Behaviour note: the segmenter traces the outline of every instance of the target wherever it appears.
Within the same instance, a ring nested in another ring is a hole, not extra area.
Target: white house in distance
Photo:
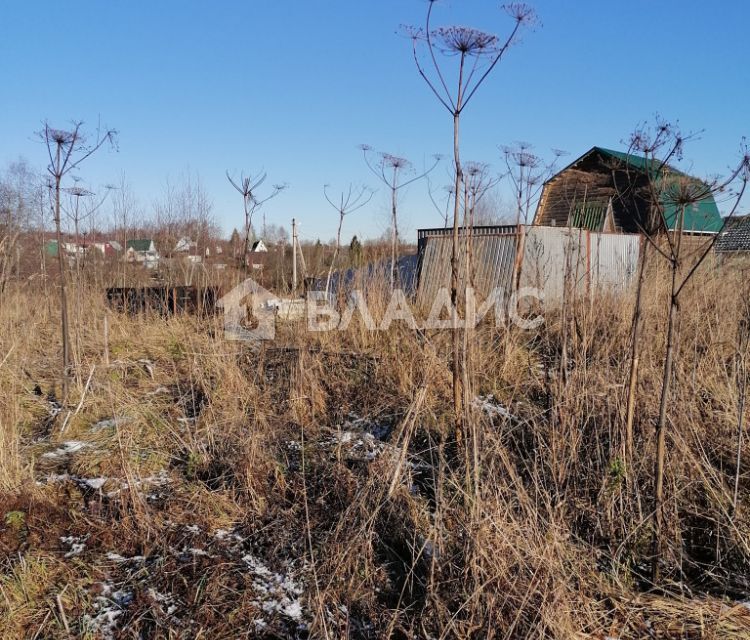
[[[264,268],[267,258],[268,249],[262,239],[261,239],[254,242],[251,248],[250,254],[247,258],[248,264],[252,269],[261,270]]]
[[[142,264],[149,268],[157,268],[160,257],[157,251],[153,239],[139,239],[137,240],[127,240],[126,259],[128,262]]]
[[[175,248],[175,252],[180,253],[188,253],[193,250],[197,248],[197,243],[188,237],[182,237],[177,241]]]
[[[114,245],[116,243],[119,248],[120,245],[116,242],[113,244],[114,241],[95,241],[97,242],[92,242],[89,246],[99,252],[102,256],[107,257],[111,257],[115,256],[120,249],[117,249]]]
[[[121,245],[115,241],[95,241],[88,243],[62,242],[63,252],[71,263],[78,259],[83,259],[84,255],[97,254],[97,253],[106,258],[110,258],[116,256],[121,249]],[[58,253],[58,247],[57,240],[53,239],[47,242],[45,246],[47,255],[51,257],[57,257]]]

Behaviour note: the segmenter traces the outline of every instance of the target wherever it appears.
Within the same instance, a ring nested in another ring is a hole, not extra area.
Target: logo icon
[[[224,310],[224,334],[226,339],[232,341],[255,342],[273,340],[275,336],[275,317],[279,302],[278,298],[252,279],[248,279],[235,287],[218,301],[218,306]]]

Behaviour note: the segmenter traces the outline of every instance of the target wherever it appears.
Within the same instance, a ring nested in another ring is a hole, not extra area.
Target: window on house
[[[568,225],[575,228],[583,228],[592,231],[601,231],[607,211],[607,203],[588,203],[584,204],[576,205],[574,209],[569,216]]]

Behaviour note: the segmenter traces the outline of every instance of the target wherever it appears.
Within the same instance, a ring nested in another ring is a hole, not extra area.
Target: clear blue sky
[[[226,231],[241,224],[241,203],[224,176],[225,169],[267,170],[270,182],[288,182],[291,188],[267,206],[268,221],[288,226],[293,215],[300,221],[303,237],[329,239],[335,232],[335,214],[322,198],[323,184],[343,187],[350,182],[377,185],[362,164],[359,143],[408,157],[418,166],[433,154],[451,152],[451,121],[416,74],[408,41],[397,34],[399,24],[422,24],[425,0],[251,0],[67,1],[1,0],[0,11],[0,165],[22,156],[42,168],[45,152],[32,135],[46,118],[56,127],[78,118],[95,125],[97,119],[119,130],[119,153],[103,151],[78,173],[94,186],[118,180],[123,172],[146,208],[158,197],[168,176],[173,180],[186,169],[197,171],[213,201],[216,217]],[[534,144],[539,152],[561,147],[575,157],[594,145],[618,148],[637,123],[658,113],[688,129],[705,129],[701,140],[691,144],[686,153],[696,174],[721,173],[737,158],[739,138],[750,131],[750,66],[746,63],[750,5],[747,1],[708,3],[695,0],[569,1],[542,0],[533,4],[542,22],[506,58],[465,113],[462,157],[502,166],[498,145],[521,139]],[[463,23],[503,35],[510,22],[492,0],[449,0],[438,10],[436,24]],[[377,236],[387,227],[386,195],[382,188],[369,206],[346,219],[344,235]],[[426,185],[416,183],[404,197],[402,206],[404,234],[440,221],[426,196]]]

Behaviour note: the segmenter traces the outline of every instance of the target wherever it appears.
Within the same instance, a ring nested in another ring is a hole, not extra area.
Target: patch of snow
[[[85,550],[86,546],[85,542],[88,538],[88,534],[83,536],[64,536],[60,537],[60,541],[71,549],[63,555],[66,558],[71,558],[80,555]]]
[[[304,612],[300,599],[303,592],[302,586],[294,581],[292,577],[273,572],[260,560],[252,554],[244,554],[242,559],[253,578],[253,587],[258,599],[253,603],[269,616],[280,615],[290,620],[297,622],[302,620]]]
[[[87,447],[92,446],[88,443],[80,441],[71,440],[62,443],[58,449],[42,454],[42,458],[51,459],[55,459],[65,457],[78,452]]]
[[[386,443],[376,439],[370,432],[356,432],[347,430],[343,431],[334,432],[329,439],[321,442],[322,446],[328,448],[340,447],[345,450],[347,459],[365,461],[371,462],[380,456],[387,447]]]
[[[67,473],[61,474],[50,474],[44,478],[44,482],[39,484],[47,484],[51,483],[62,482],[73,479],[73,476]]]
[[[299,620],[302,616],[303,611],[299,600],[295,600],[288,605],[284,607],[283,612],[286,616],[293,620]]]
[[[100,490],[106,482],[107,482],[108,478],[100,477],[102,478],[83,478],[79,479],[81,483],[95,490]]]
[[[97,432],[102,430],[115,428],[132,422],[133,418],[126,416],[122,417],[117,417],[101,420],[90,427],[90,431]]]
[[[171,594],[164,594],[160,593],[153,588],[149,588],[147,592],[150,598],[161,605],[162,612],[169,617],[173,616],[178,609],[178,607],[175,603],[175,597]]]
[[[384,422],[376,422],[370,419],[358,416],[357,414],[352,413],[348,415],[349,420],[342,426],[348,430],[365,432],[370,434],[378,440],[383,440],[389,436],[393,428],[392,424]]]
[[[106,555],[107,559],[118,563],[127,561],[127,559],[119,554],[111,552],[108,552]]]
[[[171,481],[166,470],[162,470],[156,475],[147,477],[136,480],[131,483],[126,480],[119,481],[119,489],[112,490],[105,495],[110,498],[115,497],[123,491],[131,490],[134,488],[138,490],[145,488],[164,486],[170,484]]]
[[[62,404],[56,400],[52,399],[46,399],[48,413],[50,418],[54,418],[62,412],[64,408]]]
[[[93,608],[96,615],[92,616],[87,614],[83,616],[84,629],[96,634],[97,633],[106,640],[114,638],[117,630],[118,622],[124,611],[134,600],[132,592],[124,590],[115,590],[109,582],[100,583],[101,595],[97,596],[92,603]]]
[[[220,541],[232,540],[241,543],[245,541],[245,538],[239,534],[231,530],[221,529],[217,529],[214,533],[215,538]]]
[[[145,562],[145,557],[139,555],[137,556],[125,557],[117,553],[111,552],[106,553],[106,557],[109,561],[114,562],[119,564],[128,563],[141,563]]]
[[[193,548],[184,547],[181,549],[170,547],[169,549],[171,554],[183,562],[189,562],[198,557],[205,557],[212,558],[215,557],[203,549],[192,547]]]
[[[39,485],[70,481],[74,483],[84,490],[89,489],[97,491],[101,489],[107,481],[112,480],[106,477],[92,478],[84,478],[65,473],[63,474],[49,474],[39,484]]]
[[[472,405],[477,409],[482,411],[491,418],[515,419],[515,417],[507,408],[503,406],[491,394],[486,396],[478,396],[473,400]]]

